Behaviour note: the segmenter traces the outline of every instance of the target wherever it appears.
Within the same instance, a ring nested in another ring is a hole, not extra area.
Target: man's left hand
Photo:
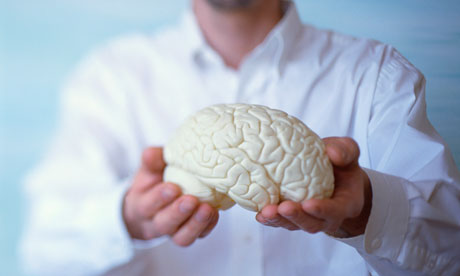
[[[281,227],[291,230],[302,230],[311,233],[316,233],[322,231],[330,235],[340,237],[351,237],[363,234],[366,227],[370,212],[372,201],[372,193],[368,176],[359,165],[358,161],[359,153],[359,148],[357,144],[353,139],[345,137],[331,137],[323,139],[326,146],[326,152],[333,166],[335,181],[335,188],[332,197],[327,199],[311,199],[298,203],[291,201],[284,201],[277,205],[267,205],[256,216],[257,221],[265,225],[275,227]]]

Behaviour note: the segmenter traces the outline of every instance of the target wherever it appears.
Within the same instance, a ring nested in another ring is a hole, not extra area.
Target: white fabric
[[[30,205],[21,252],[25,267],[34,273],[48,275],[251,275],[365,275],[371,273],[385,275],[409,275],[416,272],[432,275],[452,275],[460,273],[460,212],[459,174],[445,145],[426,118],[424,97],[425,81],[422,75],[392,47],[373,41],[354,38],[300,24],[296,8],[292,4],[283,19],[260,46],[247,56],[239,71],[229,69],[203,39],[192,14],[188,14],[180,26],[166,30],[154,36],[139,34],[117,40],[96,51],[80,65],[64,90],[61,122],[57,136],[44,160],[28,178],[25,188]],[[260,104],[283,110],[296,116],[321,136],[352,136],[361,148],[360,164],[365,167],[372,182],[373,206],[365,234],[351,239],[333,239],[323,234],[310,235],[305,232],[266,227],[255,222],[255,213],[236,207],[222,213],[216,229],[206,238],[199,240],[187,248],[180,248],[165,238],[148,242],[132,241],[125,230],[121,215],[122,198],[138,165],[144,147],[164,144],[186,116],[208,105],[235,102]]]

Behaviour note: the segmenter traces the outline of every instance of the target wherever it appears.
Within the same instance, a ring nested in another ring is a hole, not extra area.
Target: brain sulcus
[[[266,204],[276,204],[281,201],[288,200],[299,202],[305,199],[331,197],[334,187],[334,180],[332,167],[325,152],[325,147],[321,139],[298,119],[281,111],[258,105],[238,104],[222,104],[208,107],[189,117],[168,142],[164,150],[164,157],[167,164],[164,174],[165,181],[176,183],[182,188],[184,194],[191,194],[217,208],[228,209],[236,203],[244,208],[254,211],[260,211]]]

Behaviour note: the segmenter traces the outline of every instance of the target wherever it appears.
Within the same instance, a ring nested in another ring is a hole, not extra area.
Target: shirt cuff
[[[409,218],[410,207],[406,191],[404,187],[407,181],[401,178],[381,173],[367,168],[363,168],[370,180],[373,194],[372,207],[361,245],[364,247],[360,251],[393,261],[394,262],[399,254],[407,231]]]
[[[107,217],[103,222],[106,226],[100,228],[101,232],[101,237],[107,236],[107,233],[111,233],[109,239],[101,239],[101,242],[107,242],[104,248],[110,248],[111,256],[117,256],[118,261],[113,260],[116,263],[124,263],[132,258],[134,253],[130,235],[127,230],[124,222],[122,210],[123,210],[123,206],[124,196],[129,187],[128,181],[124,181],[116,186],[112,191],[102,198],[98,199],[102,201],[105,200],[106,202],[99,205],[104,207],[108,210],[102,210],[101,216],[94,216],[97,217]]]
[[[370,254],[393,261],[395,261],[401,249],[408,226],[409,214],[409,203],[404,186],[405,180],[400,178],[380,173],[370,169],[363,168],[370,180],[373,194],[372,207],[364,235],[348,238],[337,238],[335,239],[353,247],[359,252],[366,254]]]

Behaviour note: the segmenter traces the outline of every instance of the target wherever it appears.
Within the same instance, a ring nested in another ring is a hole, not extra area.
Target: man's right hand
[[[135,176],[133,184],[125,195],[123,207],[123,217],[128,231],[132,238],[143,240],[148,240],[162,236],[169,235],[176,244],[182,246],[187,246],[191,244],[198,238],[204,237],[211,232],[218,220],[218,211],[206,203],[200,203],[196,197],[189,195],[181,195],[181,189],[175,184],[162,182],[163,171],[166,165],[163,160],[162,148],[147,148],[143,154],[141,167]]]

